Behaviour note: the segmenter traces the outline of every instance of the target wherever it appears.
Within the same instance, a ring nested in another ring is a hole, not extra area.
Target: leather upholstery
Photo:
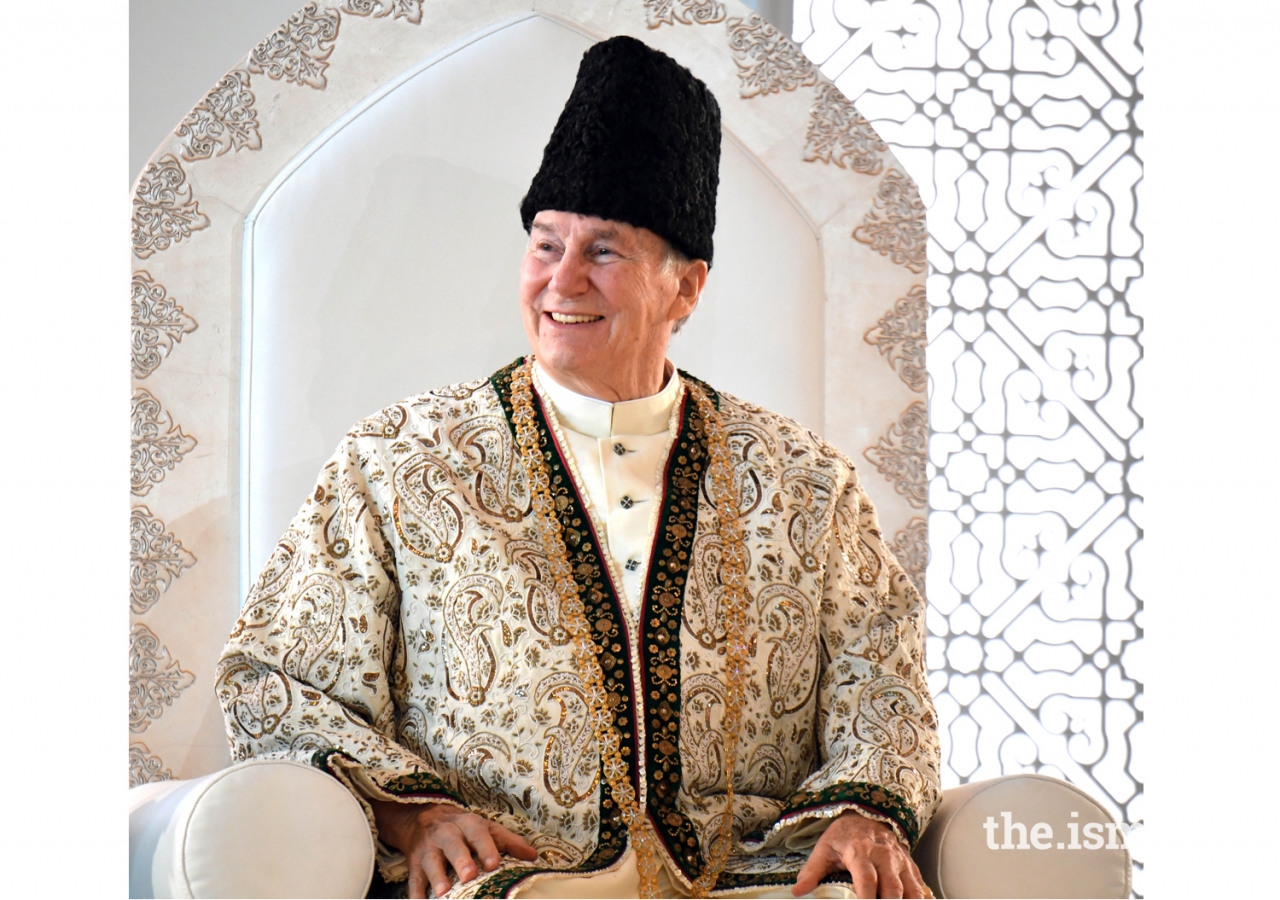
[[[130,897],[363,897],[368,888],[374,867],[374,846],[370,827],[361,806],[344,786],[320,770],[293,762],[256,760],[241,763],[200,779],[148,783],[130,791]]]

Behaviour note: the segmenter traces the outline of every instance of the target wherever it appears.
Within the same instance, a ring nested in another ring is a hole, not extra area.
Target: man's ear
[[[679,309],[678,318],[682,318],[692,313],[698,302],[708,276],[709,268],[706,262],[700,259],[695,259],[683,266],[679,274],[677,305]]]

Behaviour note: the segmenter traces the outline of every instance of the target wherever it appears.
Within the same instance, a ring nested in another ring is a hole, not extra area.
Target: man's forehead
[[[593,239],[639,239],[641,229],[624,222],[572,214],[539,212],[532,223],[531,229],[559,237],[564,237],[575,232]]]

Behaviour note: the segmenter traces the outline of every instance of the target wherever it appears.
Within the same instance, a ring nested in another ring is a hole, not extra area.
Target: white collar
[[[665,433],[669,427],[671,412],[679,394],[680,379],[669,362],[666,384],[661,391],[648,397],[613,403],[586,396],[573,391],[556,382],[535,359],[534,370],[534,382],[540,394],[551,403],[562,425],[574,431],[596,438],[604,438],[619,435],[652,435]]]

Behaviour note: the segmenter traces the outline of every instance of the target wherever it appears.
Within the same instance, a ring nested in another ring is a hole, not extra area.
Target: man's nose
[[[562,256],[556,265],[550,284],[551,290],[563,297],[576,296],[586,292],[589,286],[588,273],[588,263],[580,251],[568,250]]]

